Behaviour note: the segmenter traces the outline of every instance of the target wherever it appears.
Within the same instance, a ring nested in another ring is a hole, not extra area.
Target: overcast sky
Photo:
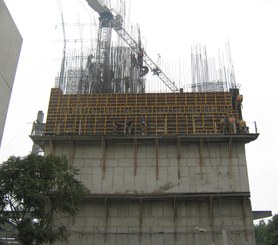
[[[246,145],[246,152],[251,192],[252,206],[254,210],[270,210],[278,214],[278,198],[277,192],[278,161],[276,156],[278,135],[276,127],[278,99],[277,93],[278,83],[278,38],[277,33],[278,13],[278,1],[274,0],[163,0],[127,0],[130,4],[131,22],[140,24],[143,41],[147,48],[147,52],[153,57],[159,53],[164,61],[185,60],[190,60],[190,46],[199,43],[207,46],[208,55],[217,57],[217,48],[223,48],[226,42],[230,43],[235,71],[236,82],[241,84],[241,92],[244,96],[243,107],[243,116],[246,122],[256,121],[260,135],[257,140]],[[32,144],[29,135],[38,110],[47,111],[50,88],[54,86],[55,75],[59,70],[59,59],[62,53],[61,32],[61,18],[58,5],[56,0],[4,0],[24,40],[10,104],[5,131],[0,152],[0,161],[6,160],[9,155],[24,156],[30,152]],[[96,19],[87,5],[85,0],[61,0],[65,23],[94,22]]]

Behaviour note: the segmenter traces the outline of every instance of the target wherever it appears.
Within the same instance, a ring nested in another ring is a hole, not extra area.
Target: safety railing
[[[255,121],[251,122],[246,122],[246,125],[248,129],[248,133],[254,134],[258,134],[259,132],[258,133],[257,122]]]

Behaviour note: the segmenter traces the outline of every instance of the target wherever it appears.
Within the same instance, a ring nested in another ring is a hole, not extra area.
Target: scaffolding
[[[227,115],[232,115],[237,120],[239,119],[238,110],[233,109],[232,96],[230,92],[185,93],[155,93],[133,94],[101,93],[85,94],[64,94],[60,89],[52,89],[49,105],[45,134],[50,135],[111,135],[115,134],[150,135],[212,134],[221,133],[221,119]],[[129,122],[133,125],[129,133],[126,126]],[[115,131],[115,121],[118,125]]]

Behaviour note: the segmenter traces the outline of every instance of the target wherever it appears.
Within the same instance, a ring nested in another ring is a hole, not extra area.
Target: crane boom
[[[104,22],[106,24],[100,24],[100,26],[113,28],[118,34],[134,52],[138,54],[139,51],[143,51],[143,59],[148,68],[153,72],[153,75],[157,75],[160,80],[173,92],[178,92],[179,90],[175,84],[175,83],[171,81],[168,77],[158,66],[149,56],[145,51],[146,50],[142,50],[140,46],[123,27],[122,24],[122,17],[119,15],[114,16],[107,6],[102,3],[101,0],[86,0],[91,8],[97,12],[100,16],[100,22],[102,18],[102,16],[105,16],[107,21],[107,16],[112,17],[110,18],[109,19],[109,24],[108,24]],[[106,38],[106,45],[109,41],[109,38],[111,39],[111,35],[107,35],[110,37]]]
[[[162,82],[173,92],[178,92],[179,90],[176,86],[174,82],[171,81],[168,77],[158,66],[150,57],[145,51],[146,50],[143,50],[144,56],[143,55],[145,64],[150,68],[150,69],[153,73],[153,75],[157,75]],[[116,26],[114,23],[113,28],[118,34],[134,52],[138,53],[139,48],[139,44],[132,38],[122,26],[116,24]]]
[[[95,11],[100,14],[104,12],[108,12],[106,11],[110,12],[110,11],[107,6],[103,4],[103,2],[96,0],[98,1],[92,0],[87,0],[89,6]]]

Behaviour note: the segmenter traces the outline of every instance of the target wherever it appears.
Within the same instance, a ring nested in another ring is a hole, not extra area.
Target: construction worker
[[[143,48],[139,47],[139,52],[138,50],[137,57],[138,67],[141,68],[143,67],[143,59],[144,53]]]
[[[227,122],[227,116],[225,116],[223,115],[220,121],[221,128],[221,132],[222,134],[226,134],[227,132],[227,125],[228,127]]]
[[[238,110],[241,109],[242,104],[243,100],[243,95],[238,95],[236,98],[236,107]]]
[[[242,133],[247,133],[246,126],[246,122],[243,120],[239,120],[239,124],[238,122],[239,128],[239,132]]]
[[[145,135],[145,132],[146,126],[144,118],[142,118],[141,121],[141,127],[142,135]]]
[[[113,123],[113,134],[117,134],[118,129],[120,128],[120,123],[118,122],[116,116],[113,120],[112,125]]]
[[[236,102],[235,103],[236,109],[238,112],[239,120],[242,120],[242,105],[243,97],[242,95],[238,95],[236,98]]]
[[[233,110],[236,110],[236,99],[237,95],[234,93],[233,92],[232,99],[232,106]]]
[[[236,134],[236,128],[235,117],[231,114],[228,119],[228,123],[229,133],[234,134]]]
[[[137,67],[137,61],[136,57],[134,53],[132,53],[131,56],[131,66],[132,68]]]
[[[128,134],[131,134],[133,125],[131,121],[129,119],[126,123],[125,128],[125,133],[128,132]]]
[[[121,15],[117,14],[114,19],[114,23],[113,24],[114,28],[118,29],[122,27],[123,19]]]

